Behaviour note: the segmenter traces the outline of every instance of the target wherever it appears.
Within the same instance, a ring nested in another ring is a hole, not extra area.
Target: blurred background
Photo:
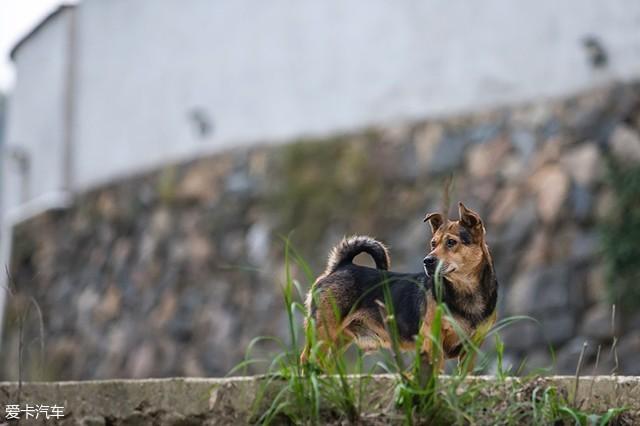
[[[280,286],[284,279],[284,235],[318,274],[323,269],[328,250],[344,235],[366,232],[390,245],[394,271],[419,271],[430,236],[423,214],[440,208],[443,181],[453,175],[452,201],[462,200],[484,217],[500,285],[500,315],[529,315],[538,321],[520,321],[501,332],[506,344],[506,363],[574,374],[583,343],[587,342],[583,372],[640,374],[640,64],[640,2],[633,0],[444,1],[282,0],[266,3],[254,0],[87,0],[71,3],[32,0],[0,3],[0,131],[1,151],[0,254],[4,267],[0,297],[0,380],[31,379],[61,380],[127,377],[222,376],[243,359],[246,346],[256,336],[287,336]],[[293,271],[306,287],[302,272]]]

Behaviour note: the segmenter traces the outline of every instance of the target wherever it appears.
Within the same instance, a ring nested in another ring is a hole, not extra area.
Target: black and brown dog
[[[416,337],[420,332],[424,337],[429,335],[436,305],[434,275],[439,263],[442,286],[441,296],[457,326],[446,320],[442,324],[442,346],[446,358],[463,357],[465,353],[460,336],[463,332],[479,345],[496,318],[497,284],[492,260],[485,238],[485,228],[479,215],[459,202],[459,221],[450,221],[438,212],[425,215],[424,221],[430,223],[433,235],[424,264],[424,272],[414,274],[389,272],[390,260],[386,247],[375,239],[365,236],[355,236],[341,241],[331,252],[326,269],[313,285],[307,297],[307,309],[314,321],[317,338],[329,347],[344,346],[354,342],[367,351],[391,345],[391,339],[380,308],[380,303],[385,300],[382,282],[387,283],[393,306],[401,348],[405,350],[415,350]],[[352,264],[355,256],[363,252],[369,254],[375,262],[376,269]],[[430,360],[432,339],[426,338],[420,352]],[[306,362],[310,349],[307,344],[302,354],[302,361]],[[441,370],[444,358],[438,363]]]

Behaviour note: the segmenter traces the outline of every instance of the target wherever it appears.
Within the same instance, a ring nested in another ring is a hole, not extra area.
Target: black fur
[[[472,234],[464,228],[461,228],[460,231],[459,236],[463,244],[468,245],[472,243],[473,241]]]
[[[425,318],[427,307],[427,298],[435,295],[433,277],[424,273],[400,273],[387,271],[390,262],[386,247],[370,237],[352,237],[342,241],[331,253],[326,271],[315,284],[313,291],[315,295],[309,299],[311,315],[318,321],[316,299],[321,295],[330,295],[340,317],[344,318],[356,311],[365,311],[368,318],[385,327],[379,303],[385,301],[384,284],[388,285],[400,337],[403,341],[412,341],[419,332],[420,324]],[[454,315],[475,327],[491,316],[496,307],[498,285],[492,264],[487,262],[482,271],[478,291],[470,294],[458,291],[447,279],[443,278],[443,301]],[[352,264],[353,257],[364,251],[373,257],[378,269]],[[353,333],[366,336],[368,331],[364,325],[356,322],[348,325]],[[448,351],[450,357],[461,350],[461,346]],[[471,235],[461,235],[462,241]]]
[[[488,262],[483,269],[481,277],[479,292],[470,294],[457,291],[453,285],[445,278],[443,278],[443,301],[454,315],[456,314],[469,321],[472,327],[474,327],[481,323],[493,313],[496,307],[497,299],[497,291],[498,283],[492,266]],[[479,303],[483,306],[481,312],[477,313],[470,312],[466,306],[478,306]]]
[[[383,320],[380,314],[380,307],[377,301],[384,303],[384,283],[388,284],[391,298],[400,336],[403,340],[411,340],[418,333],[420,323],[426,311],[426,292],[430,285],[430,281],[424,273],[413,274],[390,272],[352,264],[349,264],[339,268],[331,275],[321,278],[316,284],[316,292],[323,292],[334,286],[340,286],[339,293],[335,295],[335,303],[341,318],[345,318],[348,314],[357,310],[366,310],[370,317],[384,327]],[[312,314],[315,316],[315,303],[311,302]]]
[[[433,279],[423,273],[410,274],[384,271],[352,264],[348,264],[337,269],[333,274],[321,278],[316,284],[316,292],[322,292],[333,286],[340,286],[340,291],[335,297],[335,303],[341,318],[356,310],[366,310],[371,318],[384,326],[377,301],[384,302],[384,282],[388,284],[400,336],[403,340],[410,341],[419,333],[419,326],[426,313],[426,291],[433,291]],[[496,308],[497,294],[497,282],[491,265],[487,264],[484,269],[479,293],[469,295],[458,292],[447,280],[443,278],[443,301],[453,313],[468,321],[474,327],[489,317]],[[465,307],[472,304],[476,307],[479,302],[484,305],[480,313],[469,312]],[[315,317],[316,312],[315,303],[311,304],[311,313]]]
[[[346,265],[351,264],[355,256],[363,252],[369,254],[374,260],[377,269],[388,270],[390,266],[390,258],[386,247],[378,241],[368,236],[354,236],[349,238],[345,238],[331,251],[325,273],[325,275],[330,274],[340,267]]]

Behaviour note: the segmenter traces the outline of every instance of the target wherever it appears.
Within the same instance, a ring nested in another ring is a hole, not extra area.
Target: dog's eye
[[[436,242],[435,240],[431,240],[431,245],[432,249],[436,247]]]
[[[451,248],[455,246],[457,243],[457,241],[452,239],[448,239],[447,242],[447,247]]]

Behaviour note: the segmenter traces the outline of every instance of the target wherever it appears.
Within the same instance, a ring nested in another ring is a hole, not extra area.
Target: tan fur
[[[480,313],[484,307],[483,294],[478,290],[484,266],[492,261],[485,239],[485,229],[479,216],[460,203],[459,213],[460,219],[456,221],[444,220],[441,214],[433,213],[426,216],[424,220],[432,226],[433,236],[429,248],[429,255],[434,255],[443,262],[441,273],[459,292],[469,296],[465,300],[465,309],[472,313]],[[391,346],[390,337],[386,329],[367,316],[366,312],[357,310],[350,313],[343,319],[336,318],[333,301],[340,299],[342,286],[338,278],[330,287],[330,291],[326,291],[318,295],[316,332],[319,340],[326,342],[329,347],[343,346],[355,341],[362,349],[369,350]],[[441,333],[444,353],[453,351],[460,343],[459,330],[477,340],[476,332],[479,326],[473,327],[464,317],[454,316],[455,326],[447,319],[443,317]],[[424,336],[430,335],[437,303],[433,291],[426,291],[426,313],[420,333]],[[339,262],[338,255],[346,240],[343,240],[331,253],[326,271],[320,276],[316,282],[334,272]],[[432,362],[432,340],[426,337],[420,351]],[[463,244],[460,237],[461,227],[470,232],[476,244]],[[495,321],[495,314],[481,324],[483,334],[475,344],[479,345],[486,332]],[[355,331],[350,328],[356,322],[370,332],[366,337],[359,339]],[[402,350],[415,350],[415,342],[402,342]],[[300,359],[304,363],[308,360],[309,350],[306,346]],[[306,300],[307,309],[311,310],[312,290]],[[453,240],[457,243],[452,247],[447,246],[448,240]],[[444,360],[443,356],[437,363],[442,367]],[[467,354],[462,353],[459,358],[463,359]]]

